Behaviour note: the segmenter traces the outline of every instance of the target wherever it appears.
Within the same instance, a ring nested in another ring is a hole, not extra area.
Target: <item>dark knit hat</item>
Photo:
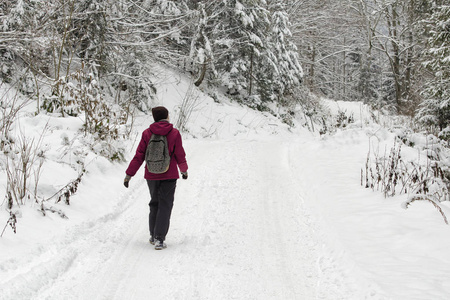
[[[155,122],[157,122],[161,120],[169,118],[168,117],[168,111],[165,107],[161,106],[156,107],[152,108],[152,114]]]

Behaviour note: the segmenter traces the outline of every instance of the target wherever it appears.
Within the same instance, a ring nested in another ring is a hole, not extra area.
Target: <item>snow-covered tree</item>
[[[368,30],[373,30],[372,43],[374,49],[382,55],[382,63],[380,65],[385,76],[381,79],[382,91],[380,98],[385,104],[391,106],[396,112],[404,114],[411,114],[419,101],[419,91],[421,88],[421,77],[420,56],[423,46],[423,39],[417,23],[427,12],[429,8],[426,1],[375,0],[371,1],[363,1],[368,8],[366,11],[366,18],[372,20],[369,24]]]
[[[450,5],[443,5],[441,1],[433,1],[432,13],[429,19],[424,20],[426,30],[429,35],[427,47],[425,54],[426,60],[423,65],[431,72],[431,77],[426,83],[426,87],[423,92],[424,101],[421,104],[416,117],[420,122],[429,126],[437,128],[441,137],[450,141]]]
[[[231,94],[251,95],[253,93],[252,88],[258,58],[266,44],[264,44],[266,31],[269,25],[269,17],[268,12],[262,5],[264,1],[247,1],[225,0],[216,8],[219,13],[216,15],[215,24],[213,30],[214,50],[219,55],[215,55],[216,59],[215,65],[219,78]]]
[[[48,10],[46,1],[39,1],[23,0],[19,1],[3,0],[0,4],[0,78],[7,81],[17,79],[17,74],[23,74],[22,69],[33,60],[33,65],[41,63],[39,59],[33,59],[37,56],[39,57],[41,51],[49,50],[42,46],[42,40],[40,44],[36,41],[41,37],[42,28],[41,24],[47,20],[45,17]],[[15,71],[13,65],[16,64]]]
[[[191,3],[191,7],[197,10],[197,25],[191,44],[190,56],[194,64],[200,66],[201,71],[196,83],[200,84],[206,73],[210,80],[226,87],[229,93],[247,101],[249,105],[257,106],[266,101],[272,101],[280,98],[294,86],[300,84],[302,73],[295,47],[291,40],[290,26],[287,14],[279,7],[271,12],[265,0],[240,0],[226,0],[221,2],[196,1],[196,6]]]
[[[199,3],[197,8],[198,12],[197,13],[198,17],[197,26],[195,33],[191,41],[191,46],[189,56],[194,66],[198,66],[200,71],[198,77],[195,81],[195,85],[198,86],[202,83],[205,77],[208,66],[209,64],[213,73],[215,73],[214,62],[214,54],[210,40],[209,34],[211,30],[208,30],[208,21],[210,17],[206,11],[204,3]]]
[[[357,93],[351,93],[349,98],[353,100],[361,100],[366,103],[370,103],[374,106],[378,107],[382,107],[379,102],[381,97],[380,96],[383,65],[380,54],[375,45],[376,39],[376,31],[379,25],[380,19],[378,15],[372,14],[375,10],[374,3],[370,1],[350,1],[352,9],[350,11],[351,17],[355,20],[354,24],[357,30],[352,36],[352,39],[357,41],[357,48],[349,54],[351,63],[350,67],[354,72],[354,77],[349,79],[350,85],[350,91],[354,91]]]
[[[262,56],[268,59],[267,64],[273,68],[272,70],[273,78],[271,81],[272,92],[274,96],[281,97],[285,94],[291,92],[292,88],[299,85],[303,76],[303,70],[299,63],[297,49],[292,40],[292,34],[290,30],[290,23],[287,13],[279,7],[273,13],[271,17],[271,24],[267,50],[267,56]]]
[[[293,22],[292,30],[295,43],[300,54],[299,59],[305,70],[305,77],[304,81],[311,91],[317,94],[322,94],[337,99],[355,99],[356,85],[358,81],[358,74],[361,73],[360,69],[361,59],[364,58],[361,52],[364,48],[362,40],[358,35],[357,19],[354,15],[353,8],[347,0],[333,1],[329,0],[321,1],[307,0],[301,1],[289,0],[289,7],[290,18]]]
[[[255,107],[265,101],[279,100],[300,84],[302,73],[296,48],[293,43],[286,6],[263,0],[229,0],[217,1],[195,0],[146,0],[113,2],[104,0],[76,0],[38,1],[26,0],[16,1],[4,0],[0,6],[1,15],[0,50],[2,61],[17,54],[35,75],[45,77],[53,93],[44,97],[44,107],[60,107],[63,114],[65,104],[62,98],[60,79],[65,78],[75,70],[81,68],[93,73],[100,83],[109,86],[105,90],[120,103],[130,101],[145,109],[146,104],[139,103],[138,98],[151,98],[153,86],[149,79],[146,64],[156,60],[191,72],[197,86],[205,82],[225,86],[230,94]],[[14,73],[3,66],[2,73]],[[15,36],[13,47],[11,36]]]

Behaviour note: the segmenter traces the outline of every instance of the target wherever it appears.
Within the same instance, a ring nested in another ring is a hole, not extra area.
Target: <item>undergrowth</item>
[[[21,209],[25,204],[39,207],[38,211],[44,216],[49,212],[58,214],[62,218],[69,218],[63,211],[49,204],[53,199],[55,204],[61,202],[69,206],[71,197],[75,194],[86,170],[84,160],[89,152],[105,157],[111,161],[123,161],[125,156],[125,149],[124,142],[128,137],[132,129],[134,117],[134,108],[124,100],[121,106],[114,102],[94,74],[89,72],[81,65],[79,69],[50,83],[42,83],[37,90],[38,95],[27,96],[18,92],[17,84],[3,85],[0,80],[0,132],[2,136],[0,140],[0,170],[5,175],[1,179],[5,181],[5,190],[1,193],[4,198],[0,206],[4,206],[9,215],[3,234],[9,225],[16,234],[17,219]],[[70,181],[62,188],[52,196],[47,198],[38,193],[42,171],[49,160],[54,160],[58,163],[67,164],[74,169],[81,167],[78,177]],[[81,119],[83,124],[71,142],[65,134],[62,140],[59,157],[47,157],[47,151],[50,146],[45,139],[57,128],[49,123],[57,118],[75,118]],[[22,129],[20,120],[30,120],[34,118],[38,119],[49,118],[38,138],[33,137],[33,131],[39,131],[39,126],[27,132]],[[27,105],[35,100],[37,104],[37,111],[32,111]],[[43,98],[42,104],[34,98]]]
[[[426,145],[421,149],[416,150],[425,153],[425,161],[408,159],[402,155],[402,148],[414,146],[416,148],[420,147],[403,136],[398,136],[394,142],[394,144],[389,151],[385,151],[383,155],[369,150],[364,168],[361,169],[361,185],[372,190],[382,192],[385,197],[392,197],[396,195],[407,194],[408,198],[407,202],[402,206],[407,209],[411,203],[420,200],[427,201],[431,203],[436,207],[443,217],[445,222],[448,224],[447,219],[439,205],[440,202],[446,201],[450,201],[450,170],[446,153],[448,149],[438,143],[431,146]]]

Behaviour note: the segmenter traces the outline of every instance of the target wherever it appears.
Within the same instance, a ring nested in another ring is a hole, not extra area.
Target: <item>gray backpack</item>
[[[148,144],[146,151],[145,159],[148,171],[155,174],[161,174],[167,172],[169,168],[171,157],[169,153],[167,138],[166,136],[159,135],[152,133],[151,137]]]

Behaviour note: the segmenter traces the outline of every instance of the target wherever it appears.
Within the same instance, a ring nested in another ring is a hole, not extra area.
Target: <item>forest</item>
[[[20,91],[36,101],[36,110],[57,111],[62,114],[72,114],[84,109],[83,104],[74,100],[81,92],[65,84],[72,79],[96,82],[103,95],[125,109],[132,105],[145,111],[154,91],[148,75],[152,72],[151,63],[160,62],[190,74],[196,86],[206,85],[224,88],[231,97],[251,107],[265,109],[270,101],[285,106],[300,102],[309,115],[317,113],[310,95],[316,95],[338,100],[361,101],[383,111],[412,117],[425,129],[448,141],[450,113],[449,94],[450,50],[449,45],[450,9],[445,0],[322,0],[286,0],[282,1],[258,0],[189,1],[145,0],[141,1],[65,0],[55,1],[5,0],[0,5],[0,74],[2,81],[20,85]]]
[[[83,116],[83,134],[90,139],[91,150],[114,161],[124,159],[123,149],[114,146],[114,141],[129,137],[136,111],[147,112],[155,104],[157,64],[189,75],[193,84],[216,99],[219,91],[234,101],[257,110],[271,113],[290,125],[297,114],[305,117],[304,126],[314,131],[316,126],[322,126],[321,133],[327,133],[327,121],[320,102],[321,98],[345,101],[361,101],[380,113],[400,118],[409,131],[434,135],[447,147],[450,140],[450,6],[443,0],[323,0],[287,0],[283,1],[261,0],[225,0],[217,1],[195,0],[123,0],[117,1],[95,0],[42,0],[3,0],[0,5],[0,82],[18,92],[1,94],[0,150],[8,156],[16,146],[27,157],[35,147],[33,159],[21,165],[33,165],[39,158],[38,146],[10,134],[19,113],[25,107],[32,107],[35,114],[45,113],[60,117]],[[24,166],[21,175],[8,172],[9,178],[29,176]],[[12,198],[21,199],[26,195],[24,189]],[[189,114],[189,106],[180,115]],[[175,125],[183,128],[182,120]]]

